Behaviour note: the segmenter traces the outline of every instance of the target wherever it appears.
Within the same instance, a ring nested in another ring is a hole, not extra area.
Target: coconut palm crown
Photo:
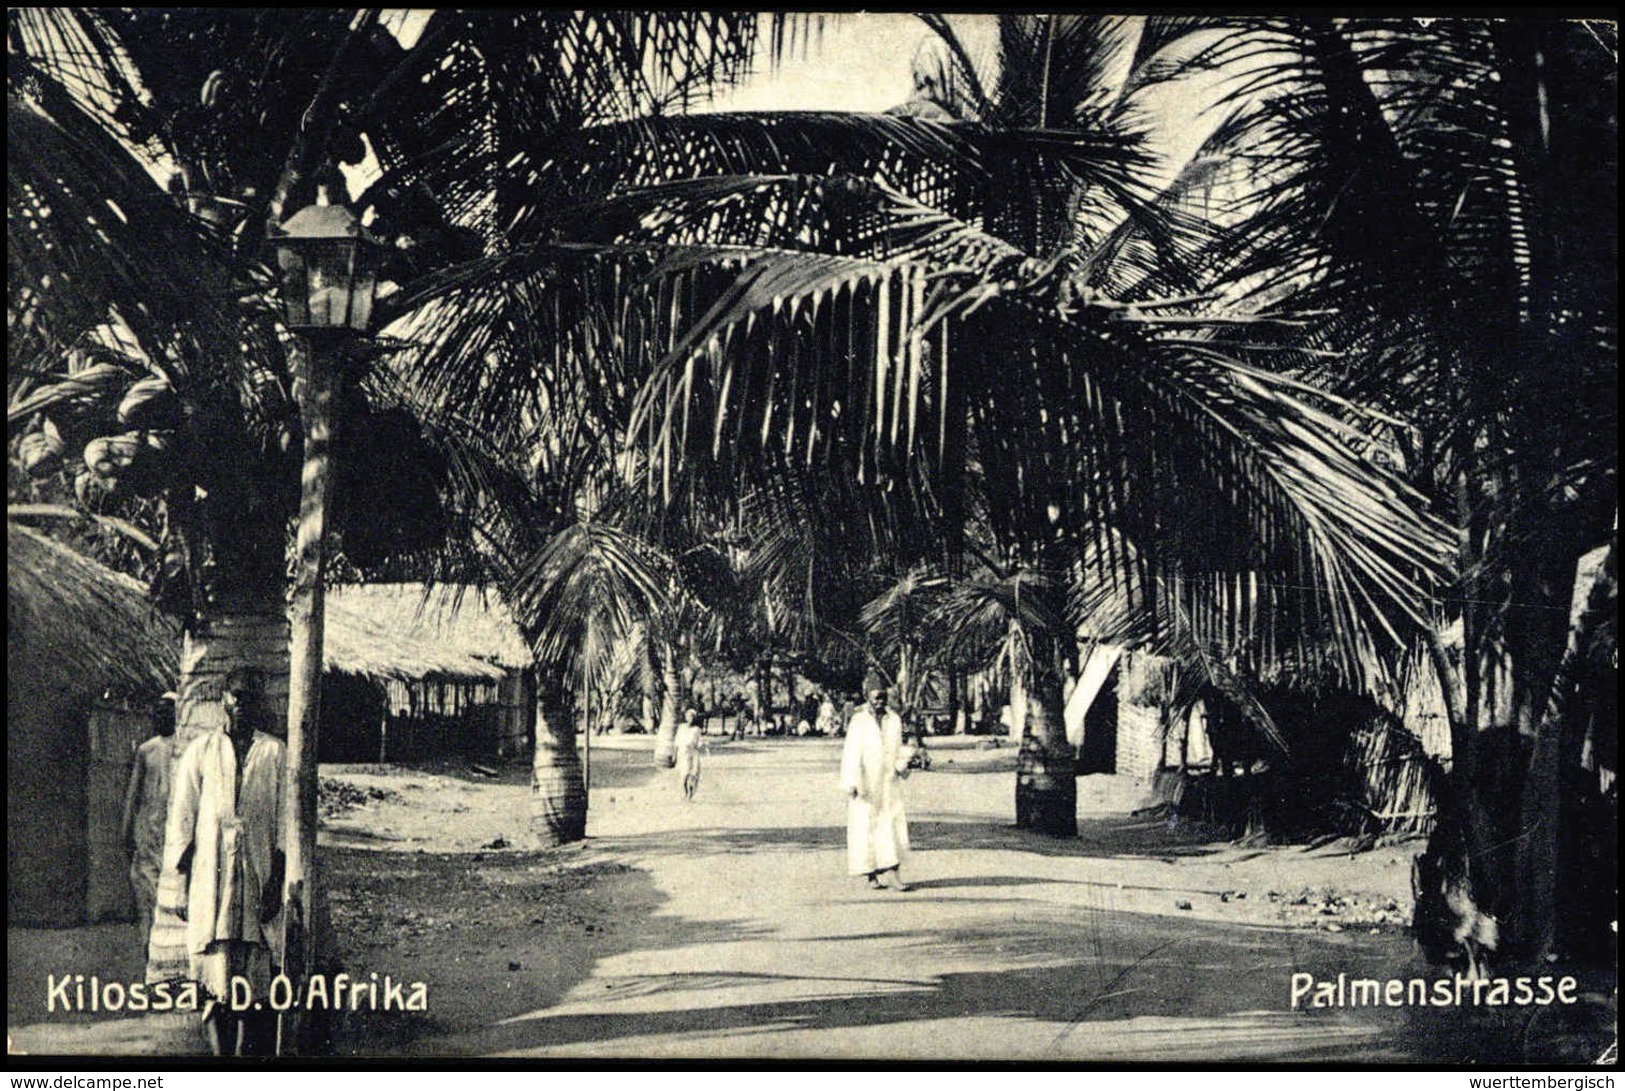
[[[265,228],[305,201],[330,160],[376,159],[382,174],[360,203],[400,255],[384,300],[391,391],[468,453],[495,452],[498,467],[461,483],[488,512],[495,481],[517,465],[555,528],[600,511],[603,481],[636,480],[663,505],[702,495],[789,477],[835,480],[858,507],[918,529],[890,540],[904,566],[939,550],[955,555],[974,510],[1010,559],[1060,572],[1075,555],[1144,609],[1175,601],[1199,635],[1245,661],[1323,656],[1343,675],[1368,681],[1386,648],[1426,621],[1430,590],[1448,555],[1447,534],[1402,481],[1356,454],[1342,401],[1306,399],[1302,384],[1189,335],[1195,329],[1292,325],[1302,317],[1270,306],[1191,316],[1166,315],[1196,228],[1145,174],[1150,162],[1127,89],[1157,56],[1144,34],[1126,54],[1122,25],[1076,16],[1012,16],[995,83],[966,68],[956,76],[975,108],[953,122],[920,115],[678,115],[687,94],[749,56],[754,21],[733,15],[435,14],[409,50],[365,13],[95,13],[32,9],[9,14],[11,326],[28,334],[13,351],[12,426],[130,385],[97,365],[164,380],[178,402],[174,444],[192,471],[164,481],[178,535],[177,559],[205,613],[214,585],[274,589],[295,473],[239,474],[239,465],[273,465],[293,443],[293,382],[260,259]],[[95,476],[135,478],[160,427],[86,450]],[[158,145],[174,160],[180,193],[167,199],[131,147]],[[1059,680],[1048,648],[1034,692],[1058,726]],[[243,56],[266,57],[269,76],[233,82]],[[1067,833],[1071,805],[1060,798],[1038,824]],[[1105,289],[1127,280],[1143,290],[1119,303]],[[71,348],[96,346],[58,382]],[[1051,730],[1044,760],[1059,769],[1063,756]],[[380,371],[371,355],[351,361],[356,375]],[[1112,82],[1121,55],[1140,66]]]

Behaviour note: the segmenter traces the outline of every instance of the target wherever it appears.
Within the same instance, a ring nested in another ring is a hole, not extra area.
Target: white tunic
[[[273,867],[273,852],[283,847],[284,792],[283,787],[284,743],[272,736],[256,731],[239,772],[233,744],[224,729],[199,737],[187,748],[175,770],[165,843],[165,870],[174,871],[187,847],[194,849],[186,895],[186,940],[192,975],[219,997],[225,983],[215,979],[220,969],[208,963],[211,945],[224,941],[237,941],[269,948],[280,948],[280,930],[261,921],[261,893]]]
[[[698,724],[685,724],[678,726],[674,742],[676,757],[676,768],[679,781],[691,775],[697,779],[700,771],[700,753],[703,742]]]
[[[896,712],[886,711],[878,724],[872,710],[865,705],[849,721],[843,753],[841,789],[849,794],[855,787],[858,796],[849,799],[847,827],[847,862],[850,875],[866,874],[898,866],[909,852],[908,832],[901,787],[900,765],[904,763],[902,722]]]

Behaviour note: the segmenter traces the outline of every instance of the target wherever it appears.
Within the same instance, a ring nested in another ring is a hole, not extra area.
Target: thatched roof
[[[178,625],[155,610],[138,581],[118,573],[33,530],[8,522],[8,670],[27,671],[42,688],[61,694],[79,693],[94,697],[113,687],[152,695],[173,688],[178,675],[180,642]]]
[[[328,590],[329,611],[339,607],[351,616],[380,625],[385,632],[427,642],[466,656],[507,668],[526,668],[535,661],[507,605],[495,590],[452,584],[403,583],[336,586]]]
[[[464,682],[499,682],[507,674],[502,666],[470,656],[451,644],[405,626],[396,625],[366,609],[367,604],[349,595],[340,595],[330,589],[326,602],[326,624],[324,642],[324,666],[327,671],[361,676],[381,681],[392,679],[405,682],[434,679]]]
[[[115,572],[37,532],[8,522],[8,667],[32,673],[34,682],[51,691],[96,696],[113,687],[154,694],[177,686],[181,630],[177,622],[155,610],[139,581]],[[500,618],[471,608],[478,600],[474,593],[464,597],[462,610],[448,611],[459,639],[445,639],[432,627],[400,619],[397,599],[404,597],[388,587],[333,589],[327,597],[324,669],[378,680],[500,682],[515,650],[525,648],[515,628],[510,638],[500,629]],[[483,659],[463,649],[468,645],[491,650]]]

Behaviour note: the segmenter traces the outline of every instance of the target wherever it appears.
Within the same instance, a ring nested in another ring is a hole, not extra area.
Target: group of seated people
[[[739,740],[748,736],[819,737],[843,735],[846,717],[833,701],[825,697],[822,701],[814,702],[810,701],[798,712],[783,711],[776,713],[768,713],[758,718],[743,701],[737,701],[731,710],[725,709],[716,714],[722,719],[724,732]],[[709,732],[708,717],[703,731]]]
[[[714,717],[722,719],[722,732],[736,739],[771,736],[786,737],[837,737],[845,735],[847,722],[863,702],[856,696],[837,703],[826,696],[815,704],[810,700],[799,716],[789,712],[781,712],[758,719],[742,702],[731,711],[721,710],[702,720],[702,733],[709,733],[709,720]],[[904,714],[905,735],[918,747],[923,748],[925,735],[951,732],[951,721],[945,716],[922,718]]]
[[[858,695],[838,700],[819,693],[793,711],[780,710],[758,717],[742,695],[723,702],[717,707],[699,712],[697,719],[702,735],[720,734],[735,739],[751,737],[839,737],[845,735],[847,722],[863,703]],[[951,733],[953,729],[949,716],[917,716],[904,713],[905,735],[919,743],[926,735]],[[642,734],[646,728],[633,717],[625,717],[616,727],[625,734]]]

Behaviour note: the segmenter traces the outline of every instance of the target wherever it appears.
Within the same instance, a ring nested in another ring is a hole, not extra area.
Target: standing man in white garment
[[[262,729],[266,721],[263,680],[256,670],[240,667],[228,673],[222,695],[226,727],[193,740],[175,769],[165,841],[166,868],[179,874],[187,894],[178,915],[185,921],[190,974],[208,996],[203,1019],[215,1055],[255,1055],[272,1052],[275,1016],[263,1007],[280,953],[280,931],[272,923],[280,908],[284,870],[284,743]],[[238,981],[246,984],[258,1005],[247,1011],[234,1011],[229,1002]]]
[[[875,679],[867,686],[868,702],[854,714],[847,728],[842,764],[841,786],[848,796],[847,855],[849,875],[863,875],[872,889],[885,889],[884,875],[891,875],[891,888],[903,892],[910,889],[901,877],[900,866],[910,849],[901,782],[907,774],[909,756],[903,742],[901,717],[887,708],[887,689]]]

